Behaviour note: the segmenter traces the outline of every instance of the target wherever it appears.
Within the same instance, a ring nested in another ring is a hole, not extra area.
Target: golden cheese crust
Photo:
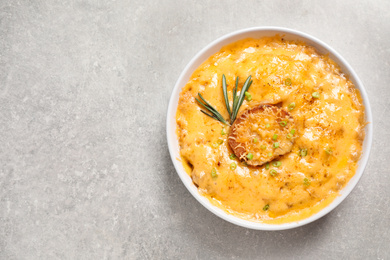
[[[283,108],[268,104],[262,104],[246,110],[239,115],[233,124],[228,138],[228,142],[233,151],[238,158],[245,161],[248,165],[255,166],[260,166],[277,158],[291,151],[295,139],[296,131],[294,121],[291,115]]]
[[[177,129],[181,158],[184,166],[201,193],[213,204],[231,214],[248,220],[277,224],[301,220],[310,216],[328,205],[355,174],[362,149],[362,143],[364,139],[364,107],[359,92],[348,78],[327,55],[321,55],[312,47],[301,42],[287,41],[279,36],[256,39],[246,39],[225,46],[197,68],[181,92],[176,117]],[[195,100],[199,92],[225,119],[229,118],[222,89],[222,75],[226,75],[227,89],[231,104],[232,93],[236,78],[239,77],[238,86],[243,86],[245,79],[252,75],[253,83],[249,89],[252,98],[243,102],[236,121],[231,128],[200,112],[201,108]],[[284,128],[279,126],[278,118],[289,122]],[[294,129],[295,131],[290,144],[287,136]],[[279,142],[279,148],[272,148],[275,142]],[[254,156],[250,161],[247,156],[250,152]],[[271,128],[265,128],[267,118]],[[278,136],[276,140],[272,139],[275,132]],[[271,163],[263,164],[268,160],[274,159]],[[261,144],[267,147],[263,152]],[[245,150],[241,150],[240,145],[245,146]],[[265,158],[269,153],[273,153],[270,157]],[[234,153],[240,157],[235,159]]]

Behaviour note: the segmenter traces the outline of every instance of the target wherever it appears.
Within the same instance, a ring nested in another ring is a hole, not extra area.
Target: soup
[[[317,53],[315,49],[302,42],[288,41],[279,36],[256,39],[246,39],[228,45],[210,57],[195,71],[181,92],[176,116],[177,128],[182,163],[201,194],[209,199],[212,204],[234,215],[247,220],[276,224],[290,222],[306,218],[317,212],[329,204],[355,173],[362,149],[364,137],[364,108],[360,94],[349,79],[328,56]],[[223,76],[226,80],[226,90],[230,109],[233,105],[237,77],[237,96],[249,78],[251,83],[245,94],[235,121],[229,121],[231,114],[227,109],[223,88]],[[205,107],[199,101],[200,96],[212,106],[225,119],[224,123],[204,114]],[[282,111],[289,120],[280,120],[272,116],[272,111]],[[272,108],[266,116],[245,116],[246,114],[263,113],[267,107]],[[239,153],[231,140],[232,136],[244,147]],[[244,130],[240,130],[235,126],[243,117],[246,121]]]

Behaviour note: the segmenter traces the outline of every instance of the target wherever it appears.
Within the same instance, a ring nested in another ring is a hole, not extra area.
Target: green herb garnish
[[[228,97],[227,89],[226,78],[224,74],[222,77],[222,85],[223,91],[225,102],[225,104],[229,115],[230,117],[231,113]]]
[[[301,157],[305,157],[306,156],[308,151],[306,150],[308,149],[300,149],[299,154]]]
[[[211,114],[208,113],[203,110],[201,110],[201,112],[212,118],[221,122],[227,125],[229,125],[228,124],[219,112],[206,101],[200,93],[198,93],[198,96],[203,100],[201,101],[197,98],[195,98],[198,103],[211,113]]]
[[[275,161],[274,163],[273,161],[273,166],[276,167],[280,167],[282,163],[279,161]]]
[[[214,148],[218,148],[224,141],[222,139],[218,139],[217,141],[212,143],[212,147]]]
[[[253,158],[253,154],[252,153],[248,153],[247,155],[247,159],[250,160],[254,159]]]
[[[291,86],[292,82],[293,81],[289,78],[288,77],[285,81],[285,85],[290,86]]]
[[[249,101],[253,100],[252,99],[252,96],[249,92],[245,92],[246,99]]]
[[[287,125],[287,121],[280,121],[279,124],[283,127],[285,127]]]
[[[230,164],[230,168],[231,170],[235,170],[237,166],[238,165],[234,162]]]
[[[226,78],[224,74],[222,77],[222,86],[225,103],[230,119],[230,124],[233,124],[237,116],[239,109],[244,101],[244,97],[247,96],[248,102],[251,98],[251,94],[249,93],[247,91],[252,83],[251,76],[247,78],[241,90],[240,95],[237,95],[237,91],[239,78],[236,78],[236,84],[233,90],[233,101],[232,108],[230,108],[227,90]],[[198,95],[201,100],[195,98],[198,103],[209,112],[201,110],[201,112],[212,118],[221,122],[224,124],[229,125],[229,124],[216,109],[207,102],[199,92]],[[250,99],[246,94],[247,93],[250,95]]]
[[[288,110],[291,111],[294,109],[296,105],[295,102],[293,102],[288,105]]]
[[[236,84],[235,89],[233,92],[234,96],[233,97],[233,106],[232,111],[230,115],[230,123],[232,124],[236,118],[236,117],[241,106],[244,100],[245,92],[247,92],[253,81],[251,80],[251,76],[249,76],[246,80],[242,88],[239,96],[237,96],[238,80],[239,79],[237,76],[236,80]],[[228,96],[226,94],[225,99],[226,100],[228,100]]]
[[[313,98],[319,98],[320,97],[320,93],[318,92],[313,92],[312,95]]]
[[[263,207],[263,211],[267,211],[269,208],[269,204],[267,204]]]
[[[211,175],[213,178],[217,177],[217,172],[215,168],[214,167],[211,171]]]

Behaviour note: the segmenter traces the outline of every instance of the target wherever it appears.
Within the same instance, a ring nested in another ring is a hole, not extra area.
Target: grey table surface
[[[0,0],[0,259],[262,259],[390,259],[390,141],[390,75],[390,1],[376,1],[253,1],[174,1],[74,0],[50,1]],[[346,200],[332,212],[318,221],[296,229],[274,232],[255,231],[236,226],[218,218],[198,203],[185,188],[175,171],[168,152],[165,130],[167,104],[176,80],[187,63],[200,49],[218,37],[236,30],[255,26],[281,26],[303,31],[321,39],[336,49],[352,66],[363,81],[371,102],[374,120],[374,141],[369,163],[359,184]]]

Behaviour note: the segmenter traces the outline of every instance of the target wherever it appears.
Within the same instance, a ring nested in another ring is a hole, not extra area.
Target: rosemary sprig
[[[237,96],[237,91],[239,78],[237,75],[236,80],[235,88],[233,90],[233,104],[232,108],[233,110],[236,106],[238,97]]]
[[[232,108],[230,108],[227,90],[226,78],[224,74],[222,77],[222,86],[225,103],[230,119],[230,124],[232,124],[236,118],[239,110],[244,100],[245,94],[251,85],[253,81],[251,79],[251,75],[247,78],[241,90],[240,95],[237,95],[239,77],[236,78],[235,88],[233,88],[233,97]],[[225,124],[229,126],[229,124],[216,109],[209,104],[203,97],[199,92],[198,95],[201,99],[195,98],[198,103],[210,113],[203,110],[200,111],[208,116]]]
[[[199,97],[203,100],[201,101],[197,98],[195,98],[198,103],[211,113],[212,114],[209,114],[206,112],[202,110],[200,111],[202,112],[210,117],[215,119],[227,125],[228,125],[228,122],[226,122],[220,113],[206,101],[200,93],[198,93]]]
[[[251,80],[251,76],[249,76],[245,82],[243,87],[242,88],[239,96],[234,95],[233,107],[232,111],[232,115],[230,116],[230,120],[231,124],[233,123],[236,118],[237,115],[240,107],[241,107],[242,104],[245,96],[245,93],[249,88],[253,81]],[[238,78],[237,76],[236,85],[236,92],[237,90],[237,86]],[[234,102],[235,101],[237,102]]]
[[[232,112],[230,110],[229,100],[228,97],[226,81],[225,75],[223,75],[222,79],[222,83],[223,93],[224,97],[227,110],[230,118],[231,118]]]

